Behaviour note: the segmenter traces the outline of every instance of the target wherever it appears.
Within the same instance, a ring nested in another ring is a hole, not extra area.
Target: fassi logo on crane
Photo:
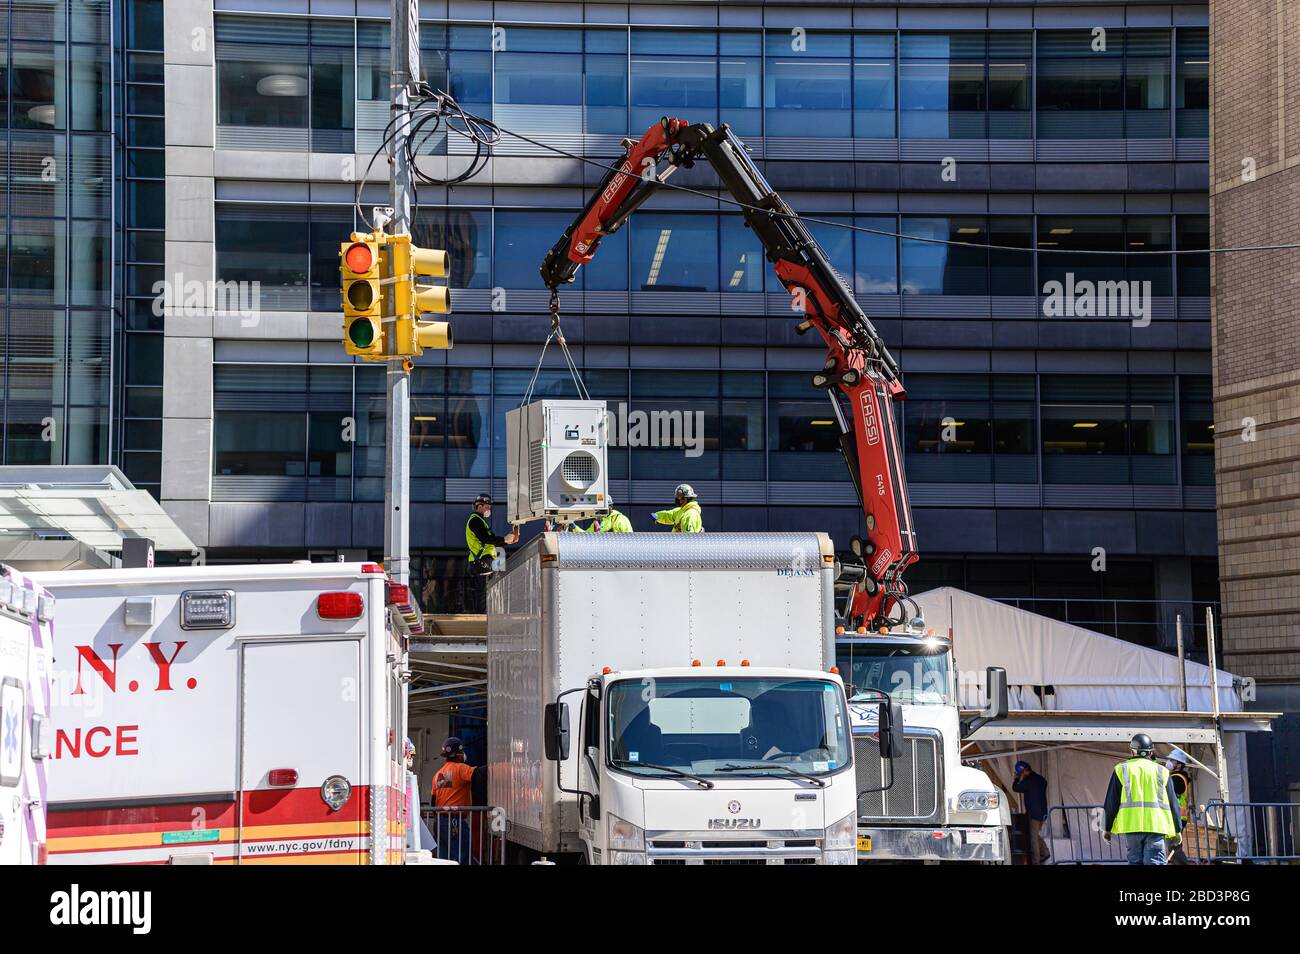
[[[100,725],[83,728],[56,729],[54,759],[66,758],[80,759],[83,755],[93,758],[139,755],[138,740],[139,724],[124,724],[113,726]],[[107,647],[111,663],[87,645],[76,646],[77,660],[76,684],[70,695],[74,697],[87,696],[86,686],[90,685],[89,676],[83,685],[83,674],[87,668],[99,676],[103,688],[112,693],[118,692],[118,665],[123,643],[109,643]],[[183,640],[175,643],[169,656],[161,642],[142,644],[156,668],[156,679],[152,686],[143,686],[139,680],[131,679],[123,688],[132,693],[143,691],[160,692],[174,691],[172,666],[187,642]],[[194,690],[199,685],[196,677],[190,677],[183,682],[185,689]]]

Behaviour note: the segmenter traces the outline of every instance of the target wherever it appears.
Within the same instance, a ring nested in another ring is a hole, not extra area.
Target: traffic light
[[[380,243],[372,240],[372,236],[359,236],[354,233],[353,240],[340,244],[342,302],[344,317],[344,345],[347,354],[375,360],[384,356],[383,317],[381,287],[383,267]]]
[[[425,348],[452,348],[452,336],[449,323],[440,321],[423,321],[418,318],[423,313],[447,314],[451,311],[450,290],[447,285],[421,285],[416,282],[418,277],[448,278],[450,271],[449,254],[444,250],[422,248],[411,244],[408,235],[392,236],[391,252],[394,282],[395,354],[413,356],[421,354]]]

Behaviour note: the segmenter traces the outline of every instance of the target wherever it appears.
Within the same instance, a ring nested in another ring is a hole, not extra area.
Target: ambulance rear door
[[[368,791],[363,774],[364,697],[362,639],[352,637],[324,638],[305,637],[244,642],[241,649],[240,808],[239,863],[309,863],[362,864],[367,858]]]

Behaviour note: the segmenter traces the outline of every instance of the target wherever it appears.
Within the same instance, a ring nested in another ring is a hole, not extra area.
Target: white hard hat
[[[1190,763],[1191,759],[1184,751],[1179,748],[1175,747],[1168,754],[1169,759],[1180,762],[1186,765]]]
[[[682,483],[677,486],[675,490],[675,495],[685,497],[689,499],[695,499],[697,495],[691,485],[687,483]]]

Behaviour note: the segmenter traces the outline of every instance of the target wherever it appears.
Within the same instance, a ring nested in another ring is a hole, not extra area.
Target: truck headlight
[[[996,810],[1000,804],[1000,794],[995,791],[969,790],[960,793],[957,800],[957,810],[965,812]]]
[[[857,864],[856,843],[856,813],[850,813],[825,829],[822,843],[823,853],[822,862],[827,865],[840,865]]]
[[[609,815],[609,850],[616,853],[625,852],[645,852],[644,830],[639,827],[614,815]],[[621,862],[625,863],[638,863],[636,862]]]
[[[645,852],[610,851],[609,856],[611,865],[646,865],[647,863]]]

